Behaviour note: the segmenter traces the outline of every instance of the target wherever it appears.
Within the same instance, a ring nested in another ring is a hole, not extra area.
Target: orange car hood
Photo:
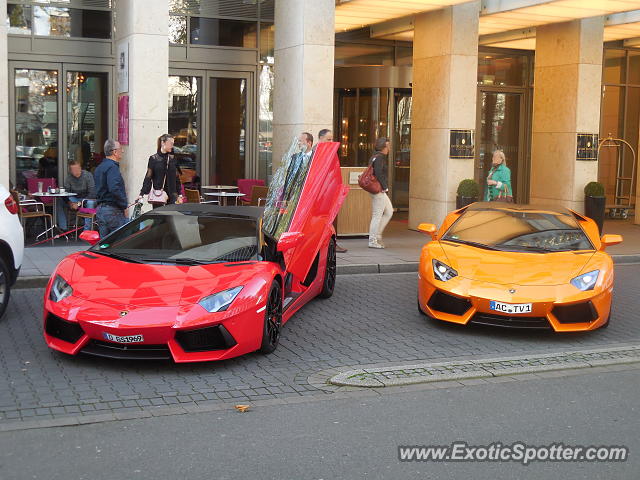
[[[478,281],[501,284],[532,285],[554,285],[565,284],[578,275],[593,256],[595,251],[544,253],[522,253],[487,250],[465,245],[440,242],[448,266],[456,270],[460,276]]]

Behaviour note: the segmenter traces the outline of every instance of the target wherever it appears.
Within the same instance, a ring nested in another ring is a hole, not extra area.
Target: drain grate
[[[416,364],[393,367],[358,369],[340,373],[330,378],[329,383],[341,386],[372,387],[380,387],[404,385],[437,381],[477,378],[576,368],[587,368],[605,365],[640,362],[640,345],[637,346],[532,355],[450,362]]]

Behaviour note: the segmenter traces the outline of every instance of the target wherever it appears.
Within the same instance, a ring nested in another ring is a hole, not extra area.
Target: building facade
[[[334,128],[342,166],[367,166],[376,137],[389,136],[392,146],[389,161],[391,197],[396,208],[409,211],[409,227],[423,221],[439,222],[454,207],[456,186],[463,178],[475,178],[483,190],[494,149],[504,151],[511,172],[514,198],[520,202],[555,202],[582,211],[583,185],[596,179],[605,185],[608,204],[635,203],[640,120],[640,17],[640,2],[594,2],[593,8],[567,10],[567,0],[517,2],[512,9],[494,1],[413,2],[413,9],[383,8],[372,0],[0,0],[0,54],[6,67],[0,76],[0,86],[8,93],[0,103],[0,123],[7,135],[0,149],[0,181],[27,191],[32,178],[54,178],[62,184],[69,160],[78,160],[90,171],[103,159],[102,145],[107,137],[119,138],[126,148],[122,168],[131,200],[137,195],[158,135],[168,132],[173,135],[183,183],[190,185],[233,184],[240,178],[269,178],[291,138],[299,131]],[[622,138],[631,146],[597,148],[598,139]]]

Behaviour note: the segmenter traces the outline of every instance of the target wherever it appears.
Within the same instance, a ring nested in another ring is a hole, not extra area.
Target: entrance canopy
[[[526,49],[535,49],[535,27],[542,25],[598,16],[605,16],[604,41],[625,39],[625,45],[631,46],[640,45],[640,0],[482,0],[481,5],[479,26],[480,44],[485,45]],[[336,33],[370,26],[371,30],[371,37],[394,40],[413,41],[414,15],[466,2],[461,0],[336,0],[335,23]]]

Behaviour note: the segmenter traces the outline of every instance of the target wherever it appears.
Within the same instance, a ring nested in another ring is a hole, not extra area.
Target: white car
[[[0,318],[2,317],[8,305],[10,294],[10,289],[16,281],[23,260],[24,248],[24,238],[23,229],[18,214],[18,210],[19,206],[4,186],[0,184]]]

